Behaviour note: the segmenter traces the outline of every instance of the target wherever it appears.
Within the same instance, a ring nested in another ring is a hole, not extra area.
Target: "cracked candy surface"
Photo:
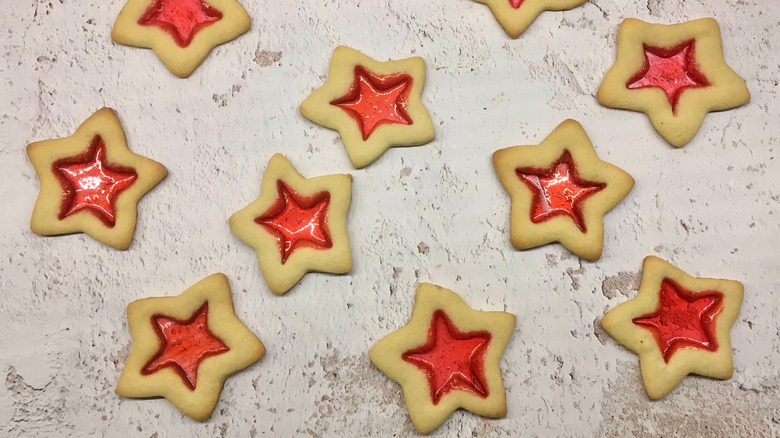
[[[208,357],[220,354],[228,351],[228,347],[219,339],[212,334],[208,327],[208,306],[206,302],[188,321],[181,321],[162,315],[157,315],[152,318],[151,322],[161,342],[160,349],[156,355],[145,365],[141,372],[143,374],[151,374],[165,367],[171,367],[181,376],[185,384],[192,389],[196,389],[198,367],[202,361]]]

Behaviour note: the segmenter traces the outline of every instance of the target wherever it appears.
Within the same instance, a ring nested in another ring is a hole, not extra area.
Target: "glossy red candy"
[[[87,150],[80,155],[59,160],[53,163],[52,168],[53,172],[60,182],[63,189],[63,200],[58,218],[62,219],[84,209],[93,213],[110,227],[114,226],[116,219],[115,200],[119,194],[136,180],[138,174],[132,169],[112,165],[106,162],[105,144],[100,136],[96,135],[91,142]]]
[[[522,5],[524,1],[525,0],[509,0],[510,5],[515,9],[519,9]]]
[[[433,315],[426,344],[418,348],[405,352],[402,356],[403,360],[412,363],[427,374],[433,403],[437,404],[444,395],[454,390],[462,390],[474,393],[484,398],[488,396],[488,389],[484,373],[484,361],[491,338],[490,333],[484,331],[463,333],[458,330],[446,314],[441,310],[437,310]]]
[[[659,294],[659,305],[654,313],[635,318],[633,322],[650,330],[653,334],[667,364],[674,352],[682,348],[700,348],[710,351],[716,351],[718,347],[716,333],[716,319],[723,309],[723,294],[716,291],[702,291],[694,293],[686,289],[671,279],[665,278],[662,282]]]
[[[223,14],[203,0],[154,0],[149,6],[138,22],[141,26],[155,25],[169,33],[180,47],[187,47],[199,30],[221,19]]]
[[[585,232],[586,228],[582,214],[582,208],[581,204],[587,197],[605,188],[605,184],[586,181],[579,178],[576,166],[569,152],[565,151],[561,156],[549,169],[527,168],[518,168],[516,172],[518,176],[532,192],[531,221],[537,223],[558,215],[566,215],[572,218],[580,230]]]
[[[171,367],[179,374],[190,389],[195,389],[197,381],[197,372],[199,364],[206,358],[229,351],[227,346],[210,332],[207,321],[208,303],[199,308],[188,321],[180,321],[166,316],[156,315],[152,318],[151,322],[160,340],[160,349],[157,353],[142,369],[142,374],[151,374],[165,367]]]
[[[309,247],[321,249],[332,248],[332,243],[327,224],[327,214],[330,201],[330,194],[326,191],[310,196],[302,196],[290,188],[282,180],[277,181],[278,190],[278,197],[276,203],[262,215],[256,218],[255,221],[276,237],[279,244],[283,265],[296,248],[303,247]]]
[[[344,109],[358,124],[365,142],[376,128],[384,124],[396,123],[409,125],[413,123],[406,111],[408,104],[408,99],[412,86],[412,77],[405,73],[400,73],[384,76],[377,75],[362,66],[356,66],[354,72],[354,81],[348,92],[342,97],[329,103]]]
[[[626,85],[628,89],[636,89],[652,87],[661,88],[666,94],[673,111],[676,111],[676,106],[683,91],[688,88],[696,88],[710,85],[705,76],[698,70],[695,59],[695,41],[691,40],[671,48],[662,48],[645,45],[644,48],[646,59],[643,69],[631,78]]]

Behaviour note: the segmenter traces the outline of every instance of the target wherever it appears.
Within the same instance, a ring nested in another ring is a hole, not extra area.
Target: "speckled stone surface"
[[[151,51],[112,44],[108,34],[123,2],[2,1],[0,82],[0,437],[115,436],[119,437],[210,436],[414,436],[399,387],[370,364],[366,351],[376,340],[407,322],[416,284],[425,280],[456,290],[473,308],[506,310],[518,315],[517,329],[502,362],[510,412],[503,420],[487,420],[459,410],[433,436],[528,436],[607,437],[777,436],[780,432],[780,342],[778,320],[780,217],[779,99],[780,12],[764,0],[591,1],[572,11],[544,14],[520,39],[509,40],[484,5],[468,1],[242,1],[253,20],[251,32],[217,49],[188,80],[177,79],[164,68]],[[112,392],[131,346],[124,310],[129,301],[149,296],[174,295],[215,271],[230,277],[238,315],[265,342],[268,352],[261,361],[228,380],[212,419],[202,424],[186,418],[165,400],[124,400]],[[614,58],[616,27],[626,16],[670,24],[704,16],[715,16],[721,23],[727,61],[747,82],[754,98],[746,107],[709,115],[696,138],[682,150],[670,147],[655,133],[645,115],[599,107],[593,95]],[[736,373],[728,382],[690,376],[665,399],[652,403],[643,392],[637,358],[610,339],[596,323],[607,310],[635,295],[644,255],[664,257],[693,275],[738,279],[745,284],[745,302],[732,332]],[[508,236],[509,202],[494,173],[489,155],[502,146],[537,143],[566,117],[581,121],[602,158],[630,172],[638,182],[631,195],[606,217],[605,255],[596,263],[581,261],[556,244],[521,253],[510,248]],[[39,185],[24,149],[32,141],[70,135],[81,122],[103,105],[118,110],[132,150],[165,164],[171,175],[142,200],[134,244],[126,251],[113,250],[83,235],[43,238],[29,232],[29,218]],[[352,172],[355,196],[348,221],[355,264],[351,275],[310,274],[290,293],[278,298],[265,287],[253,251],[230,233],[226,218],[258,195],[262,172],[274,152],[284,153],[304,175]],[[350,45],[380,60],[421,55],[429,67],[424,100],[437,126],[437,140],[424,147],[392,150],[366,169],[352,170],[337,134],[300,117],[296,108],[309,92],[324,82],[331,51],[339,44]]]

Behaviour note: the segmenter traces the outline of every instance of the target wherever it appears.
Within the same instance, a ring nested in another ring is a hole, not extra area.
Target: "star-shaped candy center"
[[[354,82],[346,94],[330,103],[345,110],[358,124],[365,142],[377,127],[384,124],[395,123],[409,125],[413,123],[406,110],[408,103],[408,99],[412,84],[412,77],[405,73],[397,73],[392,75],[382,76],[377,75],[362,66],[356,66],[354,72]]]
[[[524,1],[525,0],[509,0],[510,5],[515,9],[519,9],[522,5]]]
[[[311,247],[319,249],[332,248],[332,242],[326,222],[328,209],[330,201],[330,194],[326,191],[310,196],[302,196],[291,189],[280,179],[277,184],[278,188],[278,197],[276,203],[262,215],[254,219],[256,222],[264,227],[277,238],[281,252],[283,265],[297,247]]]
[[[180,321],[170,317],[159,315],[152,316],[151,322],[160,340],[160,349],[156,354],[142,369],[142,374],[151,374],[165,367],[171,367],[180,374],[186,385],[191,389],[195,389],[196,385],[198,366],[205,358],[227,352],[229,348],[209,331],[207,322],[208,302],[199,308],[188,321]]]
[[[569,152],[565,151],[562,155],[549,169],[527,168],[518,168],[516,172],[518,176],[532,192],[531,220],[536,224],[557,215],[567,215],[572,218],[577,226],[583,232],[587,231],[582,213],[582,202],[591,195],[605,188],[607,184],[585,181],[579,178],[576,166]]]
[[[143,16],[139,19],[138,24],[146,26],[155,25],[172,35],[177,44],[181,47],[188,47],[196,33],[203,28],[222,18],[222,13],[202,0],[153,0],[148,7]]]
[[[133,169],[114,166],[106,162],[105,144],[100,136],[96,135],[85,152],[80,155],[59,160],[53,163],[52,168],[54,173],[59,179],[63,189],[63,200],[60,213],[58,217],[62,219],[84,209],[91,211],[109,226],[114,226],[116,218],[115,200],[119,194],[136,180],[137,174]]]
[[[695,58],[695,40],[691,40],[671,48],[662,48],[644,45],[646,60],[643,69],[631,78],[626,85],[628,89],[636,89],[652,87],[661,88],[666,94],[673,111],[676,111],[676,106],[683,91],[688,88],[696,88],[710,85],[708,80],[697,68]]]
[[[484,361],[491,338],[490,333],[481,331],[477,332],[461,333],[453,324],[447,315],[441,310],[437,310],[434,314],[429,328],[427,342],[423,346],[403,353],[402,358],[418,367],[427,374],[433,403],[437,405],[441,397],[453,390],[462,390],[474,393],[484,398],[488,396],[488,390],[484,374]]]
[[[662,282],[659,294],[659,305],[654,313],[635,318],[633,322],[652,331],[667,364],[673,353],[681,348],[690,347],[701,348],[711,351],[716,351],[718,347],[716,335],[716,319],[723,309],[723,294],[715,291],[702,291],[694,293],[684,288],[672,280],[665,278]]]

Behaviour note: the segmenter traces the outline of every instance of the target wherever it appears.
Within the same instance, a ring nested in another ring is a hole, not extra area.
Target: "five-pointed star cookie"
[[[473,311],[455,292],[425,282],[418,287],[411,318],[405,326],[381,339],[369,352],[370,360],[387,376],[402,385],[410,417],[415,427],[422,433],[428,433],[440,426],[455,409],[462,408],[484,417],[499,418],[506,414],[506,396],[499,366],[499,362],[515,327],[515,316],[506,312]]]
[[[632,190],[634,179],[620,168],[600,160],[582,126],[574,120],[566,120],[553,131],[539,146],[517,146],[499,150],[493,154],[493,162],[500,181],[511,197],[511,210],[510,231],[512,245],[518,249],[527,249],[557,241],[579,256],[589,260],[596,260],[601,256],[603,247],[603,216],[622,200]]]
[[[283,155],[275,154],[271,159],[262,180],[260,197],[230,217],[229,222],[233,233],[256,250],[261,271],[270,289],[277,294],[283,294],[291,288],[309,271],[343,274],[351,270],[352,262],[346,223],[346,219],[351,201],[351,175],[341,174],[323,176],[307,179],[300,175]]]
[[[690,373],[721,379],[731,378],[733,371],[730,330],[738,315],[743,297],[743,285],[737,281],[717,279],[695,278],[657,257],[649,256],[644,260],[642,281],[637,297],[618,306],[606,314],[601,322],[605,330],[618,342],[638,355],[646,391],[652,400],[662,398],[674,388]]]
[[[40,181],[40,191],[31,217],[31,230],[38,235],[56,235],[83,232],[100,242],[118,249],[126,249],[131,243],[137,220],[137,205],[141,198],[167,175],[167,169],[159,163],[131,152],[128,148],[121,124],[114,111],[108,108],[103,108],[95,113],[77,128],[74,134],[69,137],[36,142],[28,146],[27,153]]]
[[[720,31],[717,21],[711,18],[704,18],[680,24],[671,25],[651,24],[635,19],[625,19],[621,25],[617,37],[617,59],[612,68],[608,71],[598,92],[597,99],[604,106],[645,112],[655,128],[667,142],[677,147],[684,146],[695,136],[708,112],[726,110],[740,106],[750,101],[750,94],[745,83],[725,62]]]
[[[378,62],[351,48],[341,46],[336,48],[332,57],[327,83],[313,92],[300,106],[301,115],[318,124],[338,131],[354,167],[362,168],[377,160],[388,148],[396,146],[416,146],[425,144],[433,140],[435,135],[431,119],[420,99],[425,80],[425,65],[422,58],[416,57],[396,61]]]
[[[237,0],[128,0],[118,15],[111,34],[112,39],[117,43],[146,48],[151,48],[167,68],[176,75],[183,78],[189,76],[204,60],[215,47],[232,40],[249,30],[250,26],[250,17]]]
[[[127,309],[128,321],[133,347],[117,384],[116,393],[121,396],[137,398],[164,397],[185,414],[196,420],[205,421],[211,414],[219,398],[225,379],[259,360],[266,353],[263,344],[238,318],[235,313],[228,279],[224,274],[214,274],[202,280],[178,296],[149,298],[131,302]]]
[[[501,26],[510,37],[516,38],[524,32],[536,19],[539,15],[545,11],[558,11],[571,9],[583,4],[588,0],[473,0],[488,6]]]

